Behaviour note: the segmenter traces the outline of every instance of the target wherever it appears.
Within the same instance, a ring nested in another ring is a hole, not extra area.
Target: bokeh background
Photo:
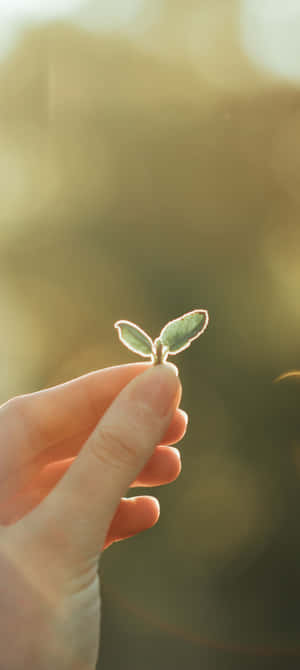
[[[184,666],[218,670],[257,668],[298,668],[300,663],[300,372],[300,262],[300,1],[294,0],[42,0],[1,0],[0,9],[0,400],[53,385],[99,368],[138,360],[120,345],[112,323],[122,318],[134,321],[155,337],[167,321],[195,308],[207,308],[211,323],[202,338],[176,358],[183,386],[182,407],[190,414],[188,432],[180,445],[184,469],[176,482],[158,489],[132,489],[128,495],[148,492],[159,497],[161,518],[154,528],[106,550],[101,563],[103,615],[99,669],[166,670]]]

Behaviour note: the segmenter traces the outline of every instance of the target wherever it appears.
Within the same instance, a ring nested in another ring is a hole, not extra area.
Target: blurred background
[[[132,489],[128,495],[148,493],[158,496],[162,512],[156,527],[105,551],[100,567],[104,611],[99,669],[141,670],[198,667],[208,670],[299,667],[300,659],[300,410],[300,262],[300,0],[38,0],[0,0],[0,365],[0,401],[62,382],[97,368],[137,361],[137,357],[120,345],[113,324],[118,318],[134,321],[154,337],[167,321],[195,308],[207,308],[211,322],[202,339],[176,358],[183,386],[182,407],[191,417],[187,433],[180,445],[184,467],[178,481],[160,489]]]

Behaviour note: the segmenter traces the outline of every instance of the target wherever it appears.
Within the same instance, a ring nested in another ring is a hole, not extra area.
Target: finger
[[[158,500],[154,497],[150,496],[139,496],[128,499],[124,498],[120,502],[106,536],[102,551],[109,547],[114,542],[119,541],[135,535],[155,525],[159,518],[160,512],[160,508]]]
[[[88,430],[76,437],[66,440],[56,446],[42,452],[38,457],[35,462],[37,469],[40,469],[50,464],[65,460],[77,456],[83,445],[88,438],[92,431]],[[177,443],[184,437],[188,422],[188,415],[184,410],[177,408],[175,412],[172,420],[165,434],[160,443],[162,445],[169,445]]]
[[[33,463],[22,469],[19,474],[15,473],[10,477],[4,477],[1,483],[0,504],[0,520],[6,516],[6,510],[11,504],[15,505],[15,501],[18,500],[17,509],[23,509],[24,502],[22,499],[32,493],[32,489],[40,489],[45,490],[45,496],[52,489],[71,466],[83,445],[84,441],[83,436],[44,451],[39,456]],[[180,441],[185,434],[188,421],[188,416],[185,411],[177,408],[172,421],[164,437],[161,441],[161,445],[167,445],[174,444]],[[150,486],[158,485],[169,482],[164,480],[153,482],[152,484],[150,480],[145,484],[132,484],[131,486],[145,485]],[[157,471],[164,472],[165,463],[161,463],[157,464]],[[89,434],[85,436],[88,438]],[[31,505],[28,510],[32,508]]]
[[[4,472],[6,477],[16,470],[16,466],[20,468],[45,449],[61,444],[66,440],[76,440],[77,436],[90,434],[103,414],[117,395],[129,382],[153,365],[149,363],[132,364],[110,367],[89,373],[60,385],[34,393],[14,398],[0,407],[0,444],[9,444],[9,449],[0,449],[0,473]]]
[[[157,446],[153,454],[135,480],[130,485],[131,488],[139,486],[157,486],[169,483],[179,476],[181,469],[181,462],[179,450],[175,448],[166,446]],[[31,494],[32,490],[39,490],[44,492],[43,497],[49,493],[52,489],[66,473],[74,462],[75,458],[73,457],[64,460],[52,463],[46,466],[28,486],[23,488],[22,495],[24,498]]]
[[[70,458],[63,461],[59,461],[46,466],[38,475],[35,480],[30,482],[19,494],[12,496],[1,505],[0,512],[0,523],[3,525],[11,524],[22,518],[37,506],[49,493],[58,482],[66,473],[75,460],[74,458]],[[179,450],[173,447],[163,446],[158,446],[137,478],[131,483],[129,488],[164,485],[173,481],[178,477],[181,471],[181,460]]]
[[[156,444],[160,442],[170,423],[181,398],[181,385],[172,368],[166,364],[154,366],[135,378],[120,392],[98,424],[72,465],[57,485],[43,501],[25,520],[42,533],[47,533],[48,542],[57,544],[56,536],[63,537],[65,561],[74,560],[74,551],[81,559],[95,558],[104,542],[108,529],[121,498],[153,453]],[[84,529],[84,532],[78,532],[78,528]]]
[[[158,446],[153,454],[135,480],[130,484],[130,488],[142,486],[159,486],[167,484],[177,479],[181,471],[181,461],[180,452],[177,448],[165,446]]]
[[[180,441],[185,435],[188,423],[188,414],[184,410],[177,408],[174,415],[172,420],[164,436],[160,442],[161,445],[171,445],[176,443]]]

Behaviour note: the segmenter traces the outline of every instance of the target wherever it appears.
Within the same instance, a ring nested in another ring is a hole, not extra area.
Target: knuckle
[[[137,448],[133,445],[131,441],[120,435],[115,429],[108,426],[103,427],[99,425],[99,428],[93,437],[90,444],[90,448],[94,455],[103,463],[111,465],[117,468],[124,466],[131,466],[136,463],[137,455]]]
[[[26,394],[22,395],[18,395],[11,398],[3,407],[8,411],[8,415],[15,423],[16,419],[21,425],[25,435],[30,439],[33,434],[41,438],[38,440],[32,440],[31,447],[33,454],[35,451],[40,452],[40,441],[44,443],[48,438],[46,426],[43,425],[43,422],[39,416],[38,407],[34,400],[36,396],[33,394]]]
[[[17,411],[21,411],[23,410],[26,397],[25,395],[18,395],[12,397],[5,403],[6,407],[13,409]]]
[[[11,398],[2,406],[3,410],[13,417],[17,417],[22,423],[27,425],[27,405],[26,401],[27,395],[19,395]]]

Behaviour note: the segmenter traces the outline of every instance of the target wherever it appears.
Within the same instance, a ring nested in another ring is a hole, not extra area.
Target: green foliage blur
[[[300,655],[300,522],[300,373],[273,383],[280,374],[300,368],[300,172],[299,168],[300,90],[259,70],[244,56],[236,36],[235,18],[238,3],[230,0],[225,14],[213,1],[214,12],[203,13],[202,36],[222,35],[199,53],[200,67],[180,40],[180,25],[191,2],[165,2],[160,16],[139,39],[115,32],[93,33],[65,21],[28,28],[0,66],[0,305],[0,400],[57,384],[98,368],[137,361],[137,356],[121,347],[113,323],[120,318],[135,322],[153,338],[168,321],[195,308],[206,308],[211,322],[197,343],[175,358],[183,386],[182,408],[189,413],[189,428],[180,446],[184,468],[177,482],[159,489],[134,489],[128,495],[157,494],[162,514],[155,528],[110,548],[103,556],[101,567],[103,602],[102,657],[98,667],[127,670],[181,668],[183,664],[208,669],[276,667],[290,668]]]

